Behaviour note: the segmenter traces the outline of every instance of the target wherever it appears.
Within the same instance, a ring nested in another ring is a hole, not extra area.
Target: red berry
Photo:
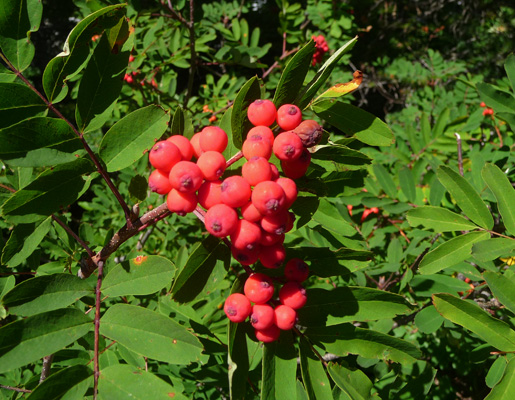
[[[180,152],[182,157],[182,161],[190,161],[193,156],[194,151],[192,146],[190,140],[185,137],[181,135],[173,135],[167,139],[167,141],[172,143],[177,146]]]
[[[224,311],[227,316],[232,322],[239,323],[245,321],[250,314],[252,310],[252,306],[248,298],[244,295],[240,293],[232,293],[226,300],[224,306]]]
[[[255,157],[262,157],[268,160],[271,156],[272,152],[272,145],[269,140],[258,134],[254,134],[254,135],[247,137],[242,146],[242,152],[245,158],[248,160]]]
[[[224,204],[217,204],[208,209],[205,215],[205,227],[209,233],[217,237],[225,237],[231,234],[236,228],[238,221],[238,215],[234,209]]]
[[[261,136],[262,138],[267,139],[270,143],[272,145],[274,141],[275,137],[273,131],[267,126],[255,126],[248,131],[247,135],[247,139],[255,135]]]
[[[293,309],[297,309],[302,308],[305,304],[307,300],[306,291],[299,282],[293,281],[289,281],[280,289],[279,294],[279,298],[282,304],[292,308]]]
[[[201,185],[203,181],[204,177],[199,167],[194,163],[190,161],[180,161],[172,167],[169,177],[172,187],[181,192],[188,193],[193,193],[197,191]]]
[[[199,133],[195,133],[190,140],[190,143],[192,147],[193,151],[193,155],[198,159],[200,155],[201,155],[203,151],[200,146],[199,139],[200,141],[200,136],[201,132],[197,132]]]
[[[297,314],[295,310],[285,305],[279,305],[274,309],[275,315],[275,324],[279,329],[284,330],[289,330],[293,328],[295,324],[297,318]]]
[[[308,278],[309,272],[309,267],[304,261],[299,258],[294,258],[289,260],[286,264],[284,271],[284,275],[287,280],[290,281],[302,282]]]
[[[247,279],[244,285],[244,292],[246,297],[252,302],[259,304],[264,304],[268,302],[272,297],[274,293],[274,286],[272,281],[267,275],[260,273],[253,273]]]
[[[161,169],[162,171],[166,172],[170,171],[175,164],[181,160],[181,154],[178,148],[173,143],[166,141],[158,141],[152,148],[149,153],[149,160],[152,166],[157,169]]]
[[[292,130],[296,128],[302,121],[302,113],[300,109],[296,105],[288,104],[283,104],[277,111],[277,122],[280,128],[286,131]]]
[[[205,179],[211,181],[219,179],[225,171],[226,165],[226,161],[224,157],[220,152],[214,151],[204,151],[200,156],[197,161],[197,165],[200,169]]]
[[[233,257],[239,262],[243,265],[252,265],[258,261],[259,255],[261,249],[260,245],[256,245],[252,250],[242,249],[238,249],[231,245],[231,252]]]
[[[206,209],[208,209],[217,204],[221,204],[221,189],[222,181],[205,181],[198,190],[198,201],[200,205]]]
[[[263,330],[268,328],[274,324],[275,316],[274,309],[270,305],[266,304],[256,304],[252,307],[252,311],[250,317],[250,321],[253,327],[258,330]]]
[[[259,243],[261,238],[261,231],[260,227],[256,224],[243,219],[244,220],[239,220],[233,232],[230,236],[232,246],[238,249],[245,249],[250,251],[254,249],[255,247],[259,247]]]
[[[263,246],[259,255],[259,259],[262,265],[267,268],[273,269],[278,268],[284,263],[286,256],[286,252],[284,247],[281,242],[270,246]]]
[[[247,204],[241,207],[241,214],[243,218],[244,219],[250,222],[257,222],[261,220],[262,216],[259,212],[255,207],[251,201],[250,200]]]
[[[168,172],[164,172],[156,168],[150,175],[148,180],[151,191],[155,192],[162,195],[168,193],[172,188],[168,176]]]
[[[262,231],[260,243],[263,246],[269,246],[273,245],[277,243],[283,243],[285,239],[285,233],[278,235],[274,233],[270,233],[263,230]]]
[[[167,197],[167,205],[169,210],[180,215],[184,215],[190,212],[194,211],[197,205],[197,197],[195,193],[184,193],[172,188]]]
[[[268,160],[262,157],[253,157],[242,166],[242,177],[246,179],[251,186],[254,186],[261,182],[271,180],[271,176],[272,174]]]
[[[279,338],[280,334],[280,330],[276,325],[272,325],[268,328],[263,330],[255,330],[256,339],[264,343],[270,343],[275,341]]]
[[[221,198],[223,203],[231,207],[236,208],[244,206],[248,202],[250,198],[252,193],[250,185],[243,177],[236,175],[226,178],[223,182],[221,188]]]
[[[289,178],[293,179],[297,179],[305,175],[310,164],[311,159],[311,155],[307,149],[304,149],[301,155],[298,159],[290,161],[281,161],[281,165],[283,173]]]
[[[279,171],[276,165],[271,163],[270,162],[271,174],[271,179],[272,181],[276,181],[280,176]]]
[[[250,104],[247,111],[247,115],[249,120],[252,124],[256,126],[260,125],[269,126],[273,124],[276,118],[277,109],[272,101],[268,100],[259,99]]]
[[[300,138],[295,132],[291,131],[287,131],[279,134],[276,138],[273,145],[273,153],[281,160],[287,160],[289,161],[298,159],[302,153],[304,147]]]
[[[291,207],[296,199],[298,194],[297,186],[293,180],[289,178],[279,177],[275,182],[281,186],[285,194],[285,210]]]
[[[267,232],[273,234],[280,235],[286,232],[286,228],[289,217],[289,212],[285,209],[276,214],[265,216],[261,219],[260,224],[262,229]]]
[[[214,126],[209,126],[202,129],[201,134],[199,140],[199,144],[202,151],[216,151],[222,154],[228,143],[228,138],[226,132],[222,129],[218,127]]]
[[[480,104],[480,108],[481,106],[482,108],[486,107],[486,103],[485,102],[481,102]]]
[[[264,181],[266,182],[261,182],[256,185],[252,193],[252,202],[261,214],[265,216],[275,214],[279,212],[284,208],[285,200],[285,196],[284,191],[280,185],[272,181]]]

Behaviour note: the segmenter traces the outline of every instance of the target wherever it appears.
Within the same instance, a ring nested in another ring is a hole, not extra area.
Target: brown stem
[[[43,382],[48,376],[49,375],[54,354],[50,354],[52,355],[46,356],[43,359],[43,365],[40,377],[39,383]]]
[[[23,393],[32,393],[32,391],[30,390],[20,388],[9,386],[4,385],[0,385],[0,388],[8,390],[10,390]]]
[[[226,163],[226,168],[233,164],[239,160],[243,157],[243,155],[241,151],[238,151],[235,155],[230,158]]]
[[[456,132],[454,135],[456,136],[457,146],[458,156],[458,160],[459,172],[461,176],[464,176],[463,166],[462,149],[462,144],[460,135]]]
[[[0,187],[1,187],[13,193],[17,192],[16,191],[16,190],[12,188],[0,183]]]
[[[95,254],[83,240],[69,227],[57,217],[55,215],[51,215],[52,219],[56,222],[72,236],[86,251],[91,258],[95,256]]]
[[[99,332],[100,322],[101,290],[102,279],[104,262],[99,260],[98,265],[98,276],[96,290],[96,296],[95,317],[94,322],[95,326],[94,335],[94,392],[93,396],[94,400],[96,400],[98,395],[99,364],[99,342],[100,336]]]

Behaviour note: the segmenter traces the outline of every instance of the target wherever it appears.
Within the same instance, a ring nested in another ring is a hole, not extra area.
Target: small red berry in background
[[[272,297],[274,293],[274,286],[272,281],[267,275],[260,273],[252,273],[246,281],[244,287],[244,292],[246,297],[252,302],[259,304],[264,304],[268,302]]]
[[[379,214],[379,210],[377,207],[373,207],[368,209],[365,206],[365,209],[362,215],[361,219],[362,223],[370,214]]]
[[[295,129],[302,121],[302,113],[300,109],[296,105],[288,104],[283,104],[277,111],[277,123],[281,129],[287,131]]]
[[[255,126],[262,125],[267,126],[271,126],[275,122],[276,118],[277,111],[275,106],[273,102],[269,100],[259,99],[250,104],[247,110],[247,115],[250,122]]]
[[[279,292],[279,298],[282,304],[289,306],[293,309],[297,309],[302,308],[305,304],[307,300],[306,292],[302,285],[298,282],[294,281],[290,281],[283,285]]]
[[[308,278],[309,272],[309,268],[307,264],[302,260],[298,258],[294,258],[289,260],[286,264],[284,271],[284,275],[287,280],[290,281],[302,282]]]
[[[485,102],[481,102],[480,105],[480,107],[485,108],[483,107],[487,107],[486,106]]]
[[[316,36],[312,36],[312,38],[315,42],[315,47],[316,45],[315,51],[313,55],[312,66],[316,65],[317,63],[321,63],[324,55],[329,49],[328,45],[323,35],[320,35]]]
[[[240,293],[232,293],[226,300],[224,306],[224,311],[227,316],[232,322],[239,323],[245,321],[250,314],[252,310],[252,306],[248,298],[244,295]]]
[[[256,338],[260,341],[264,343],[270,343],[275,341],[279,338],[280,334],[280,329],[275,325],[271,325],[269,328],[261,330],[257,330],[256,328],[255,332]]]
[[[482,115],[483,113],[483,116],[491,115],[495,114],[494,113],[493,109],[487,107],[487,108],[484,109]]]

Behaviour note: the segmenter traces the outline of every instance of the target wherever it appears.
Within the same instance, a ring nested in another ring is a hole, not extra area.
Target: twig
[[[146,232],[141,234],[139,238],[137,243],[136,248],[138,251],[142,250],[146,242],[152,233],[155,228],[155,225],[152,225]]]
[[[57,217],[55,215],[51,215],[52,219],[56,222],[72,236],[86,251],[90,257],[94,257],[96,255],[95,254],[83,240],[69,227]]]
[[[243,155],[241,151],[238,151],[235,155],[230,158],[226,163],[226,168],[233,164],[243,157]]]
[[[48,377],[51,367],[52,362],[54,355],[55,354],[50,354],[52,355],[46,356],[43,359],[43,365],[40,377],[39,383],[41,383]]]
[[[311,343],[302,332],[300,332],[298,328],[294,326],[292,329],[296,334],[303,338],[308,345],[316,356],[317,356],[325,368],[327,368],[328,365],[323,356],[320,355],[320,354],[314,347]]]
[[[104,262],[99,260],[98,265],[98,276],[96,290],[96,306],[94,324],[95,324],[94,331],[94,391],[93,396],[94,400],[96,400],[98,395],[99,364],[99,344],[100,336],[99,332],[100,322],[101,290],[102,279]]]
[[[457,142],[458,160],[459,172],[461,176],[464,176],[463,166],[462,149],[462,144],[460,135],[456,132],[454,134],[456,137]]]
[[[0,385],[0,388],[8,390],[10,390],[23,393],[32,393],[32,391],[30,390],[20,388],[9,386],[4,385]]]

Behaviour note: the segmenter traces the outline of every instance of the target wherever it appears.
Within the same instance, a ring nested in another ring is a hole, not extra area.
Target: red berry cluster
[[[305,290],[301,284],[308,277],[309,271],[307,264],[301,259],[296,258],[289,260],[285,267],[284,274],[287,281],[279,290],[277,299],[273,299],[275,290],[272,279],[263,273],[253,273],[246,281],[244,287],[244,294],[238,293],[231,294],[225,301],[224,310],[228,318],[233,322],[237,323],[244,322],[248,317],[255,330],[256,339],[266,343],[272,342],[278,339],[281,330],[289,330],[294,327],[297,319],[297,310],[304,306],[307,299]]]
[[[485,102],[481,102],[480,105],[480,107],[485,108],[483,111],[483,116],[492,115],[494,114],[494,112],[492,108],[486,106]]]
[[[329,49],[328,45],[323,35],[319,35],[317,36],[312,36],[312,38],[315,42],[316,47],[315,51],[313,55],[312,66],[316,65],[317,63],[321,63],[324,55]]]

